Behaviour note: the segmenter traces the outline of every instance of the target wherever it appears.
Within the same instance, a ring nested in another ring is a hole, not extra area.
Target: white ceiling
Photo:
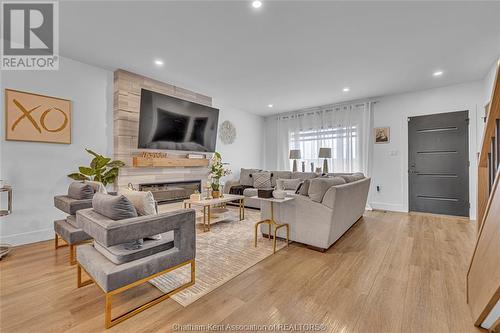
[[[61,55],[109,69],[123,68],[211,96],[218,101],[251,112],[264,115],[335,102],[423,89],[482,79],[500,53],[500,2],[360,2],[264,1],[260,10],[252,9],[250,1],[234,1],[100,2],[88,1],[60,3],[60,49]],[[444,75],[436,80],[431,74],[437,70],[444,70]],[[153,63],[158,57],[166,63],[160,68]],[[351,89],[348,94],[341,91],[347,85]],[[275,105],[271,110],[266,106],[271,103]]]

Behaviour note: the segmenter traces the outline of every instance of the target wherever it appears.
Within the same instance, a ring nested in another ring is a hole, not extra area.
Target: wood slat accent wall
[[[498,127],[500,116],[500,60],[499,62],[492,97],[489,107],[479,160],[478,179],[478,224],[479,230],[476,244],[467,275],[467,299],[477,326],[481,325],[500,298],[500,176],[498,168],[498,156],[499,146]]]
[[[205,105],[212,106],[212,98],[192,91],[159,81],[140,75],[119,69],[114,72],[114,123],[113,135],[114,149],[114,158],[124,161],[127,166],[121,170],[118,179],[118,186],[122,186],[131,182],[135,184],[143,182],[149,182],[162,181],[168,177],[170,173],[175,180],[201,179],[206,178],[207,170],[203,168],[183,168],[183,170],[172,170],[171,172],[163,168],[153,168],[155,169],[141,168],[138,170],[131,170],[133,163],[133,156],[139,154],[138,143],[138,128],[141,90],[142,88],[175,97]],[[166,152],[164,150],[148,150],[142,149],[139,151],[162,152]],[[168,154],[174,157],[179,154],[174,151],[167,151]]]

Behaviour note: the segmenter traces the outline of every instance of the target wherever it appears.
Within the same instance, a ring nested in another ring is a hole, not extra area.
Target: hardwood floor
[[[465,333],[483,331],[474,327],[465,294],[465,276],[475,240],[475,224],[464,219],[399,213],[367,212],[364,217],[325,253],[316,252],[296,243],[268,258],[186,308],[169,299],[108,330],[110,332],[168,332],[174,330],[174,324],[306,324],[325,323],[327,331],[343,333],[435,332]],[[68,266],[68,255],[66,250],[53,251],[53,242],[49,241],[15,248],[12,254],[0,262],[0,332],[103,332],[103,295],[97,287],[92,285],[76,289],[76,268]],[[158,294],[158,290],[148,284],[132,291],[116,302],[123,309]],[[258,218],[258,212],[250,212],[249,218]]]

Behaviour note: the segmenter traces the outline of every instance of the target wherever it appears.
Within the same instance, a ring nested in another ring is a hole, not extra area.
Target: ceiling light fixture
[[[443,75],[443,71],[437,71],[433,73],[434,78],[435,77],[439,77]]]
[[[153,62],[158,66],[162,66],[164,63],[162,60],[158,59]]]
[[[262,2],[258,0],[256,0],[252,2],[252,7],[258,9],[256,8],[260,8],[262,6]]]
[[[273,108],[273,104],[268,104],[269,109],[270,108]]]
[[[345,92],[349,92],[350,90],[350,88],[349,87],[345,87],[345,89],[344,87],[342,91]]]

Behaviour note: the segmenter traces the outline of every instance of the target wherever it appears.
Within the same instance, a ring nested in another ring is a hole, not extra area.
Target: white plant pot
[[[273,193],[273,197],[276,199],[284,199],[286,196],[286,192],[282,190],[274,190]]]

